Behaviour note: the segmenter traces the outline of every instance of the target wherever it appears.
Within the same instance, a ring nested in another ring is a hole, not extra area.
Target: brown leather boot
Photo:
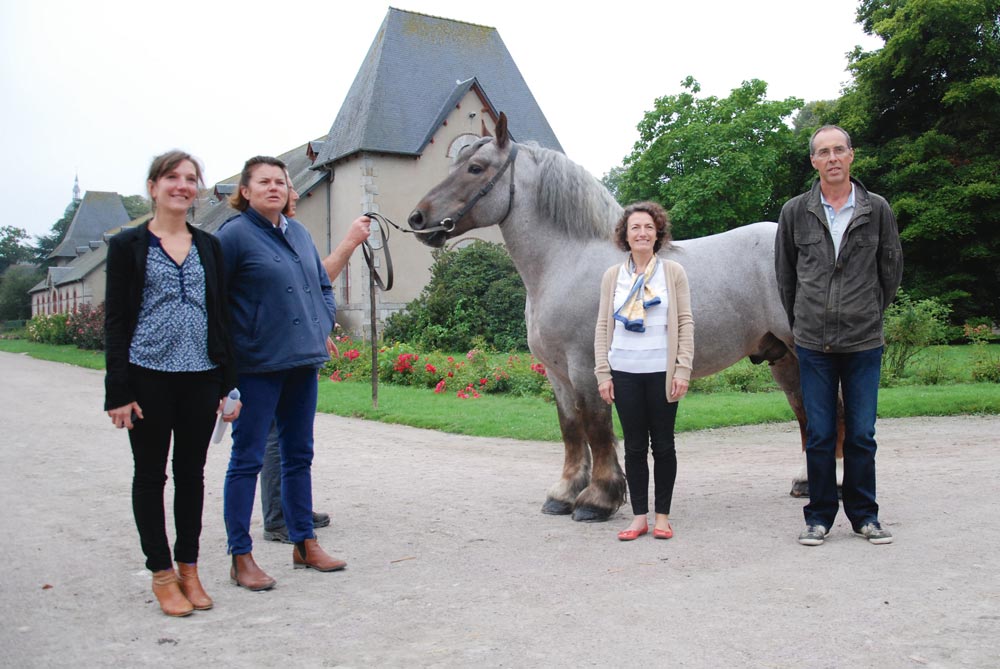
[[[277,582],[265,573],[255,562],[250,552],[245,554],[232,556],[232,565],[230,574],[231,582],[252,591],[259,591],[271,589]]]
[[[159,603],[161,609],[166,615],[178,617],[187,616],[193,612],[194,607],[181,591],[176,574],[172,568],[152,573],[152,590]]]
[[[293,552],[293,568],[312,568],[324,572],[343,570],[346,566],[347,562],[331,557],[319,545],[317,540],[313,538],[296,543]]]
[[[195,610],[207,610],[213,608],[213,600],[205,591],[199,579],[197,565],[177,562],[178,574],[178,580],[181,591],[193,606]]]

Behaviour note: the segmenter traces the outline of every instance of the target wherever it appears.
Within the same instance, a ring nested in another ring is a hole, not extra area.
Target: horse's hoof
[[[809,497],[809,492],[808,481],[795,481],[790,491],[789,495],[793,497],[800,498]]]
[[[572,512],[572,520],[580,522],[603,522],[609,520],[614,511],[588,506],[579,506]]]
[[[552,515],[569,515],[572,511],[572,504],[559,500],[548,498],[542,508],[542,513]]]

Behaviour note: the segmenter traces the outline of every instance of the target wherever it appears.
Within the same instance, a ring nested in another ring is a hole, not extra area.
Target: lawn
[[[318,411],[469,435],[547,441],[561,441],[555,405],[540,398],[484,394],[476,399],[460,399],[453,393],[434,394],[433,390],[383,383],[379,385],[379,409],[373,409],[371,387],[365,382],[335,382],[320,378]],[[1000,384],[967,382],[972,350],[970,346],[941,346],[922,352],[901,385],[882,389],[879,398],[879,417],[940,416],[970,414],[1000,414]],[[682,401],[678,414],[677,431],[686,431],[728,426],[790,421],[794,418],[782,392],[737,392],[727,389],[734,378],[741,383],[750,379],[749,387],[768,386],[766,368],[742,363],[721,374],[731,380],[704,379],[694,385],[705,390],[691,393]],[[0,351],[26,354],[36,358],[98,369],[105,367],[103,353],[81,350],[72,345],[58,346],[32,343],[25,340],[0,340]],[[952,383],[934,385],[916,385],[928,364]],[[615,418],[616,431],[621,432]]]

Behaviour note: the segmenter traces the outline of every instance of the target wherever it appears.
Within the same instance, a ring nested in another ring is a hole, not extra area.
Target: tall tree
[[[1000,0],[862,0],[856,17],[866,32],[884,38],[884,47],[873,51],[854,50],[849,63],[855,79],[836,108],[839,121],[857,137],[861,155],[855,166],[870,188],[889,197],[896,211],[903,241],[906,270],[905,284],[913,297],[939,296],[952,303],[957,318],[986,315],[1000,320],[1000,160],[997,155],[1000,137]]]
[[[0,275],[10,266],[22,261],[27,260],[32,256],[31,249],[23,243],[28,237],[27,231],[17,227],[8,225],[0,228]]]
[[[45,272],[39,268],[22,265],[16,265],[10,267],[0,275],[0,320],[28,320],[31,316],[31,296],[27,292],[45,277]]]
[[[781,205],[798,187],[790,183],[789,158],[795,150],[793,132],[785,122],[804,102],[792,97],[781,101],[766,101],[767,83],[757,79],[746,81],[726,98],[698,97],[701,87],[691,76],[682,81],[683,92],[658,98],[652,111],[647,112],[638,126],[640,138],[627,158],[618,185],[618,199],[623,202],[645,199],[657,200],[669,209],[675,237],[688,238],[715,233],[760,220],[775,220]]]
[[[130,195],[121,197],[124,206],[131,221],[150,212],[151,208],[150,201],[145,197],[141,195]]]

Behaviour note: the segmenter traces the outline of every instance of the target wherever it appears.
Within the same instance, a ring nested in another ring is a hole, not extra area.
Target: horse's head
[[[505,220],[513,203],[514,163],[517,153],[517,145],[511,141],[507,129],[507,118],[502,112],[497,123],[495,137],[486,137],[463,149],[451,169],[450,175],[422,198],[408,218],[408,223],[423,243],[433,247],[442,247],[447,239],[463,234],[471,229],[498,224]]]

